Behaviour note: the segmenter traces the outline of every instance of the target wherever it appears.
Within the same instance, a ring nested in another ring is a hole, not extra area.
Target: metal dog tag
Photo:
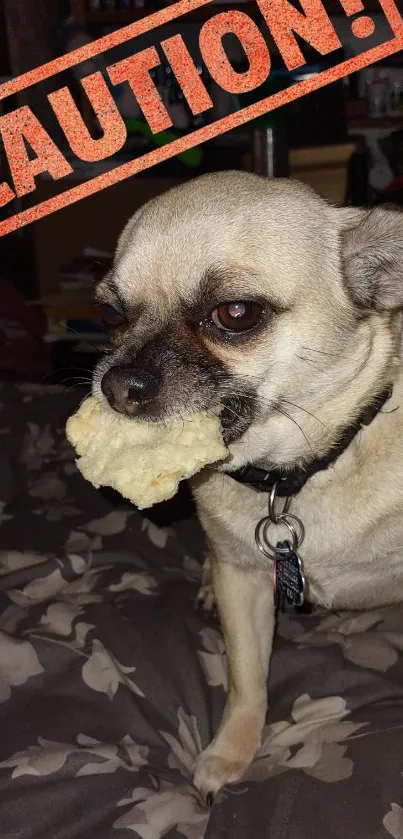
[[[277,607],[284,611],[285,603],[286,602],[293,607],[300,607],[304,604],[305,596],[305,578],[303,572],[303,567],[302,560],[292,548],[291,544],[287,541],[277,543],[276,548],[279,549],[274,562],[274,587],[275,599]]]

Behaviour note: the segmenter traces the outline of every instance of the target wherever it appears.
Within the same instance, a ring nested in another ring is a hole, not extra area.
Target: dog
[[[112,311],[111,349],[94,370],[93,393],[108,400],[114,409],[152,422],[201,410],[219,410],[229,458],[192,479],[192,491],[210,549],[205,570],[206,596],[211,601],[210,578],[223,630],[229,669],[228,699],[218,733],[197,760],[193,781],[204,794],[212,797],[223,785],[242,779],[258,750],[267,709],[267,683],[276,619],[277,582],[273,585],[273,569],[280,574],[284,557],[291,562],[296,603],[307,597],[310,603],[333,609],[362,609],[403,601],[403,410],[402,341],[403,281],[403,215],[392,207],[368,209],[332,206],[307,187],[289,179],[266,179],[244,172],[223,172],[199,177],[151,200],[130,219],[118,243],[113,269],[97,288],[96,299]],[[282,597],[291,595],[283,580]]]

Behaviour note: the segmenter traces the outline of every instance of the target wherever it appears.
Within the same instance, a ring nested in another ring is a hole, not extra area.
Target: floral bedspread
[[[64,421],[78,403],[77,394],[54,387],[0,385],[0,836],[4,839],[200,839],[317,839],[403,839],[403,609],[395,608],[364,613],[281,615],[269,683],[271,704],[260,752],[244,782],[223,789],[209,810],[191,783],[194,760],[216,730],[224,704],[227,672],[220,628],[193,610],[204,546],[200,528],[192,517],[163,528],[110,494],[95,491],[76,473],[73,452],[63,438]]]

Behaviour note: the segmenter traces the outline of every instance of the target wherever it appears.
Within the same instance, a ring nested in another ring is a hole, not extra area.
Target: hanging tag
[[[302,560],[292,548],[290,542],[279,542],[276,547],[280,549],[281,553],[278,553],[274,562],[274,589],[276,605],[284,612],[285,602],[294,607],[300,607],[304,604],[305,594],[305,581]],[[289,547],[289,553],[284,554],[284,550]]]

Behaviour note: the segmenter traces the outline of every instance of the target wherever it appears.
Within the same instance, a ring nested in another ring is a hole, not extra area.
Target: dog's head
[[[403,255],[403,214],[383,209],[370,211],[332,207],[306,187],[290,180],[268,180],[240,172],[228,172],[202,177],[170,191],[146,204],[129,222],[120,238],[113,269],[97,288],[97,300],[109,307],[111,350],[98,364],[94,377],[93,392],[106,398],[115,409],[153,421],[207,409],[220,410],[233,468],[248,462],[263,462],[278,465],[301,463],[328,450],[338,434],[391,379],[397,344],[396,313],[403,304],[403,283],[400,278]]]

